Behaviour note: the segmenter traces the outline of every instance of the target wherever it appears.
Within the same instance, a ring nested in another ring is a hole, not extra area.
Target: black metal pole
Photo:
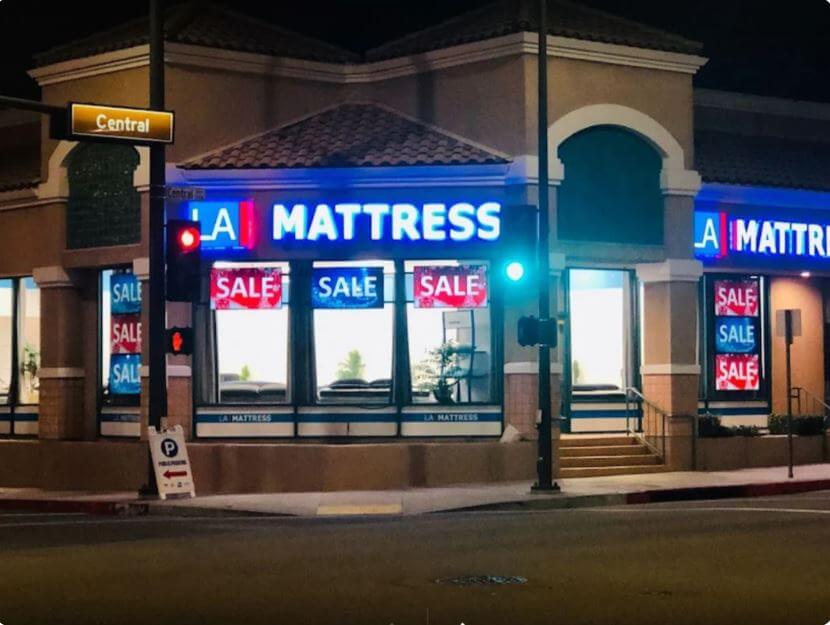
[[[546,324],[550,318],[550,290],[549,275],[550,271],[549,246],[549,203],[548,190],[549,186],[547,129],[548,125],[547,102],[548,95],[547,82],[547,0],[539,0],[538,60],[538,155],[539,177],[538,192],[539,196],[538,231],[538,264],[539,316],[541,324]],[[539,347],[538,398],[540,417],[538,437],[537,481],[533,490],[542,491],[555,491],[560,489],[553,481],[552,419],[549,339],[545,338]]]
[[[793,430],[792,397],[791,362],[791,345],[793,341],[792,314],[791,310],[784,310],[785,332],[785,346],[787,402],[787,425],[788,447],[788,478],[794,478],[793,465]]]
[[[164,144],[152,144],[150,148],[149,258],[149,326],[147,334],[149,338],[149,425],[160,429],[162,417],[166,414],[167,401],[165,339],[165,255],[164,251],[165,201],[165,171],[166,157]],[[150,109],[161,110],[165,108],[164,51],[163,13],[161,0],[150,0],[149,76],[150,88]]]

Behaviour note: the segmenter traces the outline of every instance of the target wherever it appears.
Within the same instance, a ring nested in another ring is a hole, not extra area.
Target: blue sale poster
[[[141,312],[141,289],[140,282],[134,274],[130,273],[114,273],[111,277],[110,287],[111,307],[111,313],[116,315],[121,314],[135,314]]]
[[[721,353],[735,353],[740,354],[755,353],[758,347],[756,326],[753,318],[743,317],[718,317],[715,322],[716,328],[716,352]]]
[[[383,269],[379,267],[349,267],[347,268],[318,268],[313,270],[312,283],[312,304],[315,309],[363,309],[382,308],[384,304],[384,282]]]
[[[140,372],[141,358],[139,354],[112,354],[110,358],[109,387],[109,393],[117,395],[135,395],[140,394],[141,389]]]

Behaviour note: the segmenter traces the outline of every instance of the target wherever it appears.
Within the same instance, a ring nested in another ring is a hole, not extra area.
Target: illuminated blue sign
[[[344,267],[342,268],[317,268],[313,270],[312,283],[312,304],[314,308],[331,309],[359,309],[382,308],[384,304],[384,282],[383,269],[379,267]]]
[[[830,224],[808,220],[762,218],[748,215],[728,215],[724,212],[706,211],[696,211],[694,224],[695,240],[695,255],[703,260],[731,256],[738,256],[796,259],[830,259]]]
[[[498,240],[501,234],[501,206],[497,201],[477,204],[459,202],[454,204],[436,203],[413,204],[409,203],[391,203],[279,204],[273,204],[272,223],[272,237],[274,241],[375,241],[414,242],[419,241],[440,243],[449,241],[462,242],[472,240],[489,242]]]
[[[252,201],[230,201],[226,202],[210,201],[197,201],[188,203],[189,218],[200,223],[202,250],[208,251],[215,250],[253,249],[255,242],[255,236],[256,226],[254,212],[254,205]]]
[[[135,314],[141,312],[141,289],[140,282],[134,274],[130,273],[113,273],[110,280],[110,295],[111,313],[116,315],[123,314]]]
[[[718,317],[715,322],[716,328],[715,338],[717,353],[755,353],[757,349],[757,336],[756,327],[753,319],[745,317]]]
[[[112,354],[110,360],[109,385],[109,391],[111,394],[124,395],[135,395],[140,393],[141,389],[140,370],[141,360],[140,355],[134,354]]]

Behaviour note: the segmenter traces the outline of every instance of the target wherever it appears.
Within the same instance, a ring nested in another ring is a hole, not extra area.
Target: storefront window
[[[11,400],[10,396],[13,367],[12,346],[13,336],[13,280],[3,278],[0,282],[0,405],[9,404]]]
[[[20,280],[19,284],[18,307],[18,342],[19,404],[37,404],[39,400],[40,338],[40,292],[31,276]]]
[[[488,402],[492,400],[492,343],[490,305],[488,288],[488,264],[484,261],[424,261],[405,263],[406,276],[407,316],[413,403],[463,404]]]
[[[257,403],[272,404],[288,402],[288,352],[290,280],[288,263],[216,263],[211,274],[211,303],[215,345],[211,351],[209,341],[206,355],[215,354],[215,399],[220,403],[246,404]]]
[[[141,384],[140,374],[141,360],[141,283],[131,271],[124,269],[102,271],[101,277],[101,372],[102,400],[105,405],[122,406],[138,406],[140,402]]]
[[[314,337],[317,398],[322,403],[390,403],[392,399],[393,326],[394,314],[394,263],[390,261],[362,261],[358,262],[316,262],[312,274],[312,305],[314,309]]]
[[[571,346],[571,366],[574,392],[620,392],[626,385],[627,337],[626,310],[626,272],[601,270],[570,270],[569,275],[569,291]]]

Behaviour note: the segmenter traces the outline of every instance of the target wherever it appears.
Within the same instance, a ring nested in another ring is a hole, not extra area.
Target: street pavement
[[[586,623],[825,624],[830,618],[830,490],[778,497],[538,511],[462,512],[417,516],[335,519],[252,516],[200,517],[92,517],[75,514],[2,512],[0,516],[0,620],[5,625],[99,623],[235,623],[371,625],[442,625]],[[446,579],[469,575],[525,578],[525,583],[456,585]]]

